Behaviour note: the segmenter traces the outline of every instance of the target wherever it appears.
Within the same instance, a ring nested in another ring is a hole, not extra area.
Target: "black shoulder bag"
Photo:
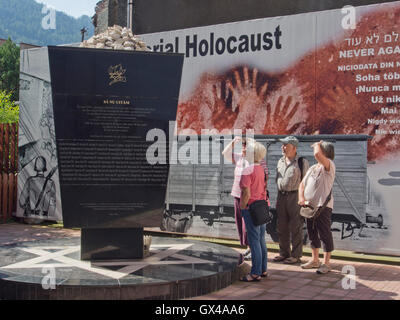
[[[269,208],[268,204],[266,200],[257,200],[250,204],[249,208],[250,214],[252,221],[255,226],[259,226],[264,224],[268,224],[272,222],[272,218],[273,218],[269,210]],[[265,178],[264,181],[266,180]]]

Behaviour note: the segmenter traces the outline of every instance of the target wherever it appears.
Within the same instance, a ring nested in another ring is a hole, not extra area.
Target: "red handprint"
[[[278,100],[276,104],[272,110],[270,104],[267,105],[267,119],[264,127],[263,134],[290,134],[295,133],[298,128],[304,123],[300,121],[296,121],[294,117],[299,107],[300,103],[298,102],[293,105],[292,101],[293,99],[291,96],[287,97],[285,103],[281,109],[283,100],[284,100],[283,96],[279,96]]]

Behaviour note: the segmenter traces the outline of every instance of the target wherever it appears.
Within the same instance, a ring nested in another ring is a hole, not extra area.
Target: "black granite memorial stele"
[[[19,145],[19,162],[22,169],[18,177],[19,196],[18,216],[22,218],[59,221],[62,216],[65,226],[82,228],[81,237],[39,240],[30,242],[19,241],[0,246],[0,299],[77,299],[125,300],[138,299],[183,299],[206,294],[224,288],[249,271],[246,264],[237,265],[243,260],[236,250],[212,243],[164,237],[153,237],[150,246],[147,236],[143,238],[143,227],[160,227],[164,208],[168,173],[168,145],[162,150],[162,132],[167,144],[174,129],[168,122],[176,119],[183,55],[60,47],[49,47],[21,51],[21,67]],[[162,159],[162,151],[166,154],[165,164],[152,164],[147,161],[146,152],[154,153],[153,135],[146,141],[147,133],[154,128],[158,129],[156,156]]]
[[[128,259],[143,258],[143,227],[160,227],[165,198],[168,175],[168,145],[164,146],[167,163],[149,164],[145,154],[154,141],[145,141],[149,131],[156,128],[164,131],[167,145],[169,140],[169,122],[176,119],[177,107],[183,62],[183,55],[146,52],[101,50],[64,47],[48,47],[52,91],[62,207],[64,227],[82,227],[81,246],[81,259],[86,260]]]

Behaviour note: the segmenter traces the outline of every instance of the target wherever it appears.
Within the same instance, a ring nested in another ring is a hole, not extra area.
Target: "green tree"
[[[0,47],[0,91],[11,92],[11,97],[13,101],[18,100],[19,92],[19,84],[20,54],[20,50],[18,46],[12,42],[10,38]]]
[[[4,91],[0,91],[0,123],[14,123],[18,122],[19,116],[19,108],[12,100],[11,94],[9,92],[8,94]]]

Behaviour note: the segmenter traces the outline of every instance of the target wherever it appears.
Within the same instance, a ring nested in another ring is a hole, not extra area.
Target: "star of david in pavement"
[[[80,246],[65,246],[21,248],[20,250],[37,255],[37,257],[10,265],[2,267],[0,269],[24,269],[50,267],[59,268],[63,268],[74,267],[115,279],[120,279],[130,274],[148,266],[155,265],[172,265],[195,264],[211,264],[216,262],[202,259],[178,253],[181,251],[187,249],[194,244],[189,243],[183,244],[157,245],[151,245],[151,251],[152,255],[146,258],[139,260],[117,260],[93,262],[79,260],[66,256],[80,251]],[[105,267],[122,267],[116,270],[105,269]],[[56,263],[46,262],[47,261],[56,261]]]

